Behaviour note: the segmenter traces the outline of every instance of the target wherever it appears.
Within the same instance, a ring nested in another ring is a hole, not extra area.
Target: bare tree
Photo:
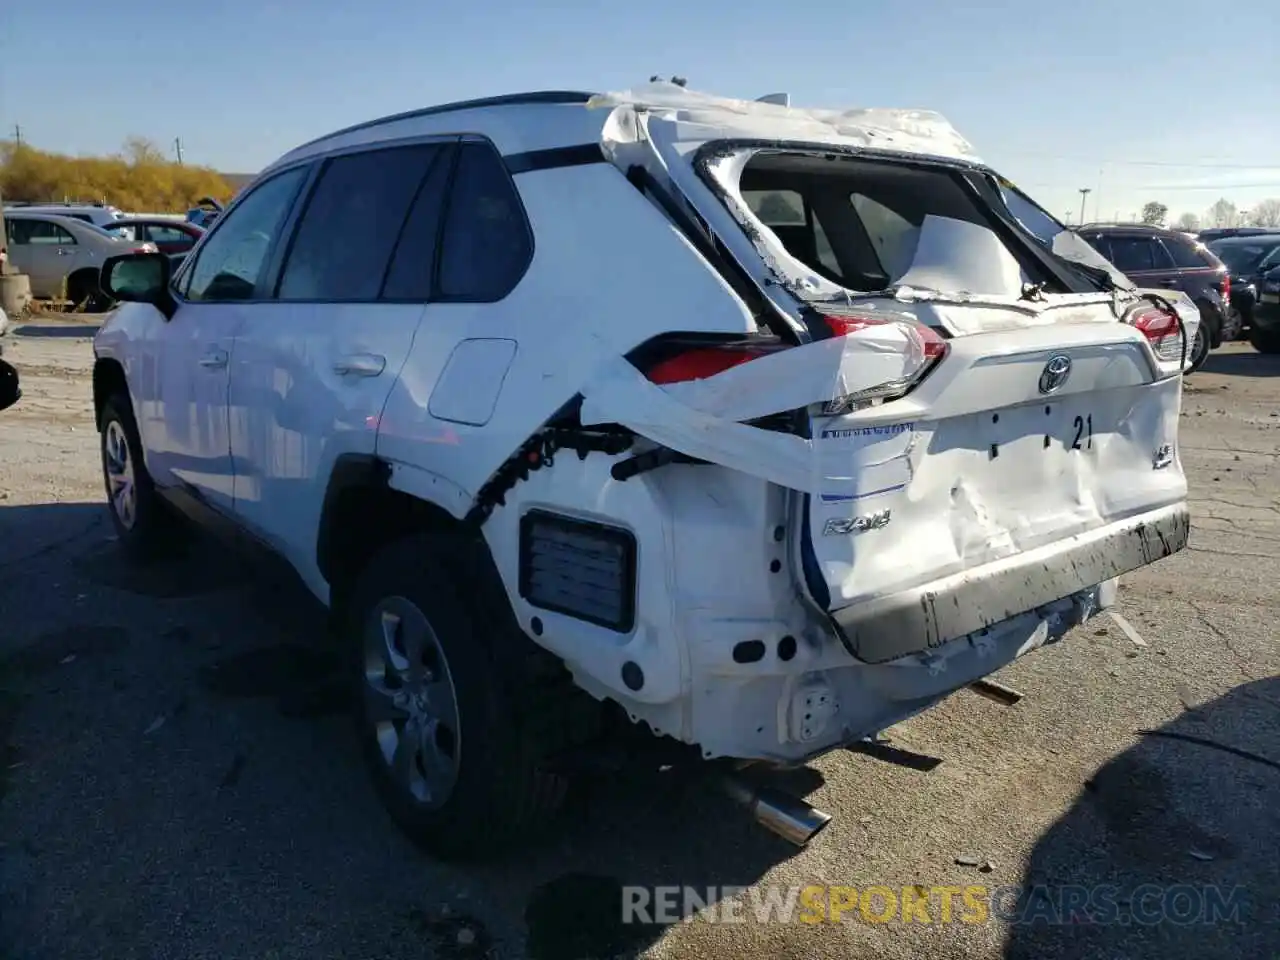
[[[1251,225],[1261,227],[1273,228],[1280,227],[1280,199],[1271,198],[1263,200],[1254,205],[1250,213]]]
[[[1237,208],[1235,204],[1221,197],[1207,212],[1207,219],[1214,227],[1227,227],[1234,226],[1238,215]]]
[[[1194,213],[1186,212],[1181,215],[1176,222],[1177,229],[1189,232],[1196,232],[1201,229],[1201,218]]]

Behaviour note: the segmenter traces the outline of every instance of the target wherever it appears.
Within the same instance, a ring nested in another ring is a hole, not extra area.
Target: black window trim
[[[303,187],[300,201],[295,204],[281,230],[282,241],[268,258],[268,268],[262,288],[266,295],[262,302],[297,304],[421,304],[428,302],[418,298],[383,298],[380,293],[385,286],[387,274],[394,259],[407,222],[408,210],[392,247],[375,297],[346,299],[322,298],[279,298],[279,292],[284,270],[295,244],[301,223],[325,172],[334,160],[357,155],[438,144],[446,148],[445,162],[456,163],[456,146],[462,137],[454,134],[432,134],[413,137],[359,144],[316,155],[311,160],[315,168]],[[437,159],[424,171],[410,204],[410,210],[429,178]],[[453,170],[450,170],[446,190],[451,186]],[[435,266],[433,262],[432,290],[435,282]],[[436,262],[440,235],[438,226]]]

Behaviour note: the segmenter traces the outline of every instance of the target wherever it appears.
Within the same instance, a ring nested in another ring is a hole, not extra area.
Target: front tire
[[[146,562],[163,555],[175,540],[176,522],[159,497],[145,465],[141,443],[129,400],[124,394],[115,394],[105,402],[100,415],[100,448],[109,512],[119,543],[132,560]]]
[[[464,559],[472,548],[458,535],[424,533],[385,547],[360,574],[350,598],[348,629],[356,685],[355,714],[365,760],[378,795],[398,827],[432,855],[451,860],[488,858],[521,840],[559,809],[567,793],[567,780],[547,767],[556,744],[546,736],[545,707],[559,705],[539,696],[539,679],[520,667],[530,654],[548,656],[520,633],[511,617],[502,617],[499,599]]]

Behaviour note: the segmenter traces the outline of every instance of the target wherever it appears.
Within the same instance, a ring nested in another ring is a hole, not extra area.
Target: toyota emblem
[[[1073,362],[1067,355],[1055,355],[1048,360],[1039,378],[1039,390],[1041,394],[1050,394],[1059,389],[1068,380]]]

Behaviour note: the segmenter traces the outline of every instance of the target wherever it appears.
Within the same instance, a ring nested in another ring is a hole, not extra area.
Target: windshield
[[[1218,257],[1233,274],[1243,274],[1251,272],[1262,266],[1265,261],[1269,263],[1275,262],[1275,255],[1280,249],[1280,236],[1263,241],[1253,240],[1245,242],[1229,240],[1221,240],[1208,244],[1208,249]]]

